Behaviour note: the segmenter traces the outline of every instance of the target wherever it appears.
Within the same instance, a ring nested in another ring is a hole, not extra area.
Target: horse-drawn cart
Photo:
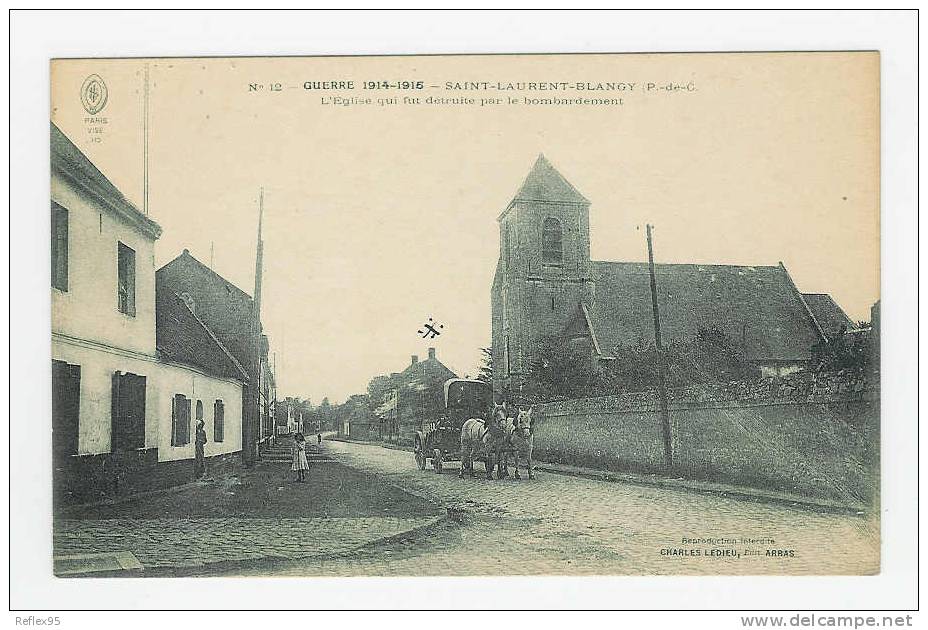
[[[487,420],[493,401],[492,385],[481,381],[453,378],[446,381],[444,385],[444,409],[438,418],[424,419],[420,428],[415,435],[414,450],[415,460],[420,470],[426,470],[430,459],[436,473],[441,473],[444,463],[450,461],[461,461],[461,435],[464,422],[472,418],[480,418]]]

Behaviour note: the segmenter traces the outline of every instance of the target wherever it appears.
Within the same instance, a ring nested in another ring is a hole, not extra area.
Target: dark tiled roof
[[[163,359],[197,367],[211,375],[247,380],[247,374],[239,363],[205,324],[196,315],[180,296],[168,289],[161,287],[156,292],[156,330],[157,348]]]
[[[50,123],[50,156],[52,166],[63,170],[87,191],[93,194],[109,208],[156,239],[160,237],[162,231],[160,226],[137,209],[123,194],[86,156],[54,123]]]
[[[193,300],[195,312],[250,375],[255,364],[252,331],[254,303],[250,296],[191,255],[186,249],[181,255],[156,271],[157,290],[168,289],[180,295],[187,293]]]
[[[441,385],[450,378],[457,378],[457,375],[436,358],[428,358],[409,365],[402,372],[395,372],[388,375],[380,375],[371,380],[371,383],[383,379],[378,385],[383,391],[405,387],[421,388]]]
[[[585,204],[589,203],[587,199],[555,169],[543,155],[539,155],[534,165],[516,194],[513,200],[528,201],[541,201],[575,203]]]
[[[404,370],[393,378],[394,382],[394,386],[404,385],[425,384],[443,384],[448,378],[455,378],[458,376],[437,359],[429,358],[410,365]]]
[[[812,345],[820,339],[816,327],[785,269],[780,266],[743,266],[676,264],[656,264],[655,269],[663,344],[690,338],[701,328],[718,328],[742,347],[749,360],[809,360]],[[654,344],[652,305],[647,263],[619,262],[592,262],[596,285],[596,295],[590,313],[603,355],[609,356],[617,345]]]
[[[842,325],[849,329],[856,328],[856,323],[852,322],[843,310],[828,294],[804,293],[803,297],[825,334],[830,337],[838,333]]]

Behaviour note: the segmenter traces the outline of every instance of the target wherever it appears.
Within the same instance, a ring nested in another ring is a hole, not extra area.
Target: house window
[[[556,218],[549,217],[545,219],[543,226],[542,243],[542,257],[543,263],[552,264],[560,264],[562,261],[562,231],[560,223]]]
[[[113,375],[112,390],[111,437],[111,452],[145,448],[145,411],[146,377],[128,373],[115,372]]]
[[[224,442],[224,405],[223,401],[217,399],[214,403],[214,419],[213,438],[214,442]]]
[[[69,228],[68,211],[52,201],[51,206],[51,286],[63,291],[68,291],[68,238]]]
[[[182,394],[176,394],[173,399],[172,412],[172,446],[183,446],[189,444],[190,438],[190,422],[191,400],[187,398]]]
[[[118,278],[116,290],[119,298],[119,312],[135,318],[135,250],[123,243],[119,243],[118,262],[117,261],[118,272]]]

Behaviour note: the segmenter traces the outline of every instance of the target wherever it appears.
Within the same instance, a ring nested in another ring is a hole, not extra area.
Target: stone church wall
[[[675,474],[693,479],[729,483],[822,498],[868,503],[879,494],[879,432],[880,402],[878,381],[860,375],[799,373],[785,378],[733,383],[715,387],[694,387],[669,391],[669,411],[674,430]],[[535,455],[536,459],[609,471],[665,474],[659,406],[655,392],[635,392],[614,396],[536,404]]]

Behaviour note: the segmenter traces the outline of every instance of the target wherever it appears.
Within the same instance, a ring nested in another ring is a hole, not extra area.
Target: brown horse
[[[465,470],[469,470],[471,478],[475,475],[474,468],[474,460],[481,454],[485,456],[486,479],[492,479],[493,463],[499,461],[499,452],[505,436],[502,427],[502,423],[506,418],[505,404],[499,405],[495,404],[489,422],[479,418],[472,418],[463,423],[461,435],[461,466],[459,477],[463,479]]]

